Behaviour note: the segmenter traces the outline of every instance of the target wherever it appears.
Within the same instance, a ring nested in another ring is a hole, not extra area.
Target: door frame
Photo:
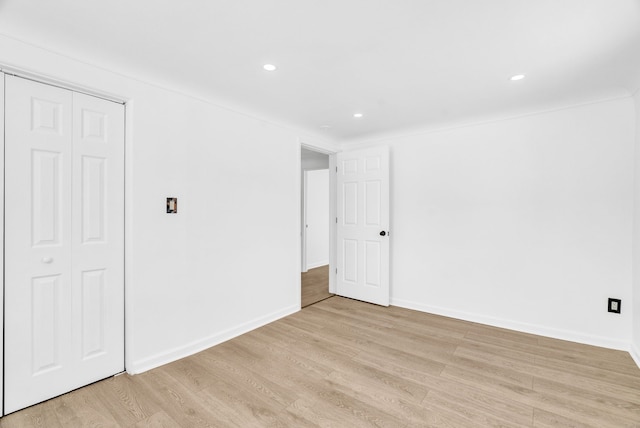
[[[3,332],[0,338],[0,416],[4,415],[4,208],[4,173],[5,161],[4,157],[5,147],[5,134],[4,130],[5,118],[5,81],[4,79],[5,75],[0,69],[0,100],[2,104],[0,107],[0,166],[1,170],[0,179],[0,243],[3,243],[0,247],[0,270],[1,274],[0,281],[0,331]]]
[[[301,272],[304,273],[308,272],[307,262],[307,213],[308,183],[307,170],[301,170],[301,223],[300,227],[301,233],[300,232],[301,241]]]
[[[2,101],[4,105],[4,75],[11,75],[85,94],[121,104],[124,106],[124,118],[125,122],[124,137],[124,185],[122,196],[124,203],[124,241],[123,245],[124,257],[124,370],[127,371],[127,367],[133,367],[132,355],[133,345],[132,341],[133,337],[133,309],[131,303],[133,299],[133,291],[129,285],[132,284],[132,256],[133,200],[133,145],[133,110],[134,101],[129,97],[109,93],[96,88],[79,85],[73,82],[53,77],[44,73],[25,69],[0,62],[0,72],[2,88]],[[4,243],[4,222],[3,215],[5,207],[4,192],[4,149],[5,145],[4,132],[0,136],[0,218],[2,226],[0,230],[0,237]],[[4,293],[4,244],[0,245],[0,266],[2,274],[0,282],[0,329],[4,330],[4,302],[2,297]],[[0,129],[4,130],[4,107],[0,119],[1,123]],[[0,353],[0,373],[4,367],[3,353]],[[2,406],[0,416],[4,414],[2,391],[0,395]],[[3,351],[3,336],[0,341],[0,351]],[[3,379],[3,373],[0,374],[0,379]]]
[[[335,221],[331,220],[336,218],[337,201],[336,174],[336,155],[338,151],[319,144],[300,139],[297,151],[297,157],[298,211],[298,235],[297,256],[299,271],[302,271],[303,255],[303,216],[304,214],[302,206],[303,190],[304,183],[301,160],[301,152],[303,148],[319,153],[325,154],[329,156],[329,256],[329,292],[335,294],[336,288],[336,250],[337,230]],[[297,274],[297,287],[296,285],[298,306],[301,307],[301,275]]]

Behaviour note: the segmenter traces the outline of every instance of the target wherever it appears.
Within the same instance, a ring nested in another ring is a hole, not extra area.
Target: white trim
[[[299,140],[301,148],[302,148],[319,153],[329,155],[335,154],[339,150],[336,148],[330,147],[326,144],[324,144],[318,141],[310,141],[307,139],[300,138]]]
[[[640,351],[633,343],[629,348],[629,353],[631,357],[639,368],[640,368]]]
[[[630,347],[629,342],[620,340],[612,340],[606,337],[589,335],[573,331],[550,328],[538,325],[511,321],[506,319],[496,318],[479,314],[459,311],[414,302],[405,300],[391,298],[391,305],[438,315],[492,326],[547,337],[618,350],[629,351]]]
[[[302,152],[302,145],[300,139],[297,148],[296,168],[298,178],[296,182],[297,208],[298,212],[297,219],[297,237],[298,235],[296,256],[299,267],[301,271],[304,269],[304,264],[305,262],[302,257],[302,247],[303,243],[302,236],[302,181],[303,174],[302,173],[302,162],[301,158]],[[302,287],[301,274],[297,274],[295,278],[295,287],[294,289],[297,308],[301,310],[302,304],[301,294],[302,292]]]
[[[337,157],[335,153],[329,154],[329,184],[330,188],[329,201],[329,208],[330,212],[329,219],[329,247],[330,251],[329,256],[329,293],[335,294],[337,287],[336,283],[337,249],[337,225],[335,219],[337,216],[337,175],[336,171],[337,163]]]
[[[303,174],[301,173],[302,169],[301,154],[302,148],[329,155],[329,179],[330,217],[329,232],[330,236],[329,249],[329,293],[335,293],[336,287],[335,280],[336,258],[336,222],[331,220],[336,218],[336,199],[337,195],[336,182],[335,172],[336,164],[336,156],[337,150],[330,148],[319,143],[313,142],[300,138],[298,148],[298,156],[296,164],[299,178],[298,183],[298,197],[302,198]],[[297,259],[306,264],[306,260],[302,260],[302,213],[299,213],[298,218],[299,241]],[[301,276],[298,274],[297,285],[299,303],[301,304]],[[299,198],[297,205],[301,211],[303,201]]]
[[[56,87],[81,93],[103,99],[121,104],[125,104],[127,100],[123,97],[80,85],[75,84],[65,80],[54,78],[44,74],[18,67],[4,64],[0,64],[0,72],[4,72],[6,74],[15,76]]]
[[[0,416],[4,415],[4,321],[4,213],[5,209],[4,186],[5,164],[4,154],[5,152],[5,133],[4,129],[5,121],[5,77],[4,73],[0,72],[0,163],[1,167],[0,180],[0,202],[2,206],[0,210],[0,272],[3,274],[0,278],[0,327],[0,343]]]
[[[125,218],[124,227],[125,240],[124,247],[124,264],[125,300],[124,304],[125,328],[125,370],[129,367],[135,365],[134,356],[135,355],[134,348],[135,343],[134,338],[135,325],[133,321],[135,317],[134,303],[133,270],[135,266],[133,252],[134,208],[134,168],[133,161],[134,157],[133,142],[133,122],[135,102],[131,100],[125,104],[125,151],[124,204],[125,208],[124,213]]]
[[[307,265],[307,213],[308,209],[307,205],[308,197],[308,177],[307,170],[302,171],[301,184],[301,200],[301,223],[300,227],[301,231],[300,235],[301,239],[301,272],[303,273],[307,272],[309,268]]]
[[[189,356],[224,342],[299,311],[299,305],[294,305],[239,325],[200,340],[193,341],[186,345],[177,347],[136,362],[130,366],[126,371],[130,374],[139,374],[163,365]]]

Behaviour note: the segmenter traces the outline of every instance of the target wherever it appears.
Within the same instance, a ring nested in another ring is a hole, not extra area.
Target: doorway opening
[[[331,195],[330,158],[328,154],[315,151],[302,146],[301,154],[301,309],[333,296],[334,294],[330,292],[331,230]]]

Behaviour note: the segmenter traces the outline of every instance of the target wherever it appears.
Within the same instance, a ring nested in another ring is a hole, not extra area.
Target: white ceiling
[[[190,93],[222,105],[306,129],[312,133],[342,140],[488,119],[498,116],[509,116],[590,101],[629,95],[640,86],[640,0],[182,0],[0,0],[0,33],[38,45],[108,69]],[[276,72],[266,72],[261,67],[267,62],[279,66]],[[522,81],[512,82],[509,77],[522,72],[528,76]],[[352,118],[355,111],[365,114],[361,119]]]

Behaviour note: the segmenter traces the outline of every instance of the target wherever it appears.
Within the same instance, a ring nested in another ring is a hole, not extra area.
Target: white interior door
[[[123,371],[124,359],[124,107],[119,104],[13,76],[6,76],[5,201],[5,383],[4,412],[9,413]]]
[[[385,306],[389,306],[389,155],[388,146],[342,152],[337,155],[337,283],[336,294],[347,297]]]

